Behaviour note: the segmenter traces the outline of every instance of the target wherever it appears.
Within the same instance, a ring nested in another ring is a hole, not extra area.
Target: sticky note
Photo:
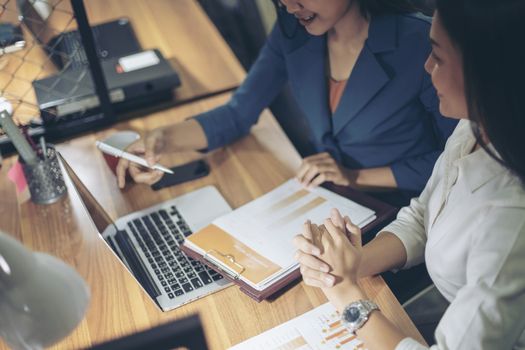
[[[119,67],[116,71],[120,73],[124,72],[129,72],[158,64],[161,61],[154,51],[150,50],[120,58],[118,61]]]
[[[17,189],[17,193],[22,193],[20,192],[24,191],[27,186],[27,184],[25,176],[21,165],[19,161],[17,161],[10,169],[7,174],[9,179],[15,184]]]

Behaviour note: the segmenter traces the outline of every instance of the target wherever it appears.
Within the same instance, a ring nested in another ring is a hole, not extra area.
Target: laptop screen
[[[65,160],[60,153],[57,152],[58,156],[66,171],[66,172],[73,183],[81,200],[86,208],[89,214],[99,233],[103,233],[109,225],[114,225],[114,222],[104,209],[87,188],[73,170],[70,166]]]

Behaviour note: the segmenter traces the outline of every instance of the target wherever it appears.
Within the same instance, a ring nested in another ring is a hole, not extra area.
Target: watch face
[[[343,318],[344,318],[346,322],[353,323],[355,323],[360,317],[361,313],[358,307],[349,307],[344,311]]]

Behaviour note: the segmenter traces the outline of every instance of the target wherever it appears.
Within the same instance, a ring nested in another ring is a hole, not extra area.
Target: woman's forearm
[[[399,238],[390,232],[383,232],[366,245],[363,248],[363,260],[361,261],[359,273],[360,277],[365,277],[375,275],[393,269],[400,268],[405,265],[407,257],[406,250],[403,244]]]
[[[174,124],[168,127],[157,129],[157,131],[163,133],[163,138],[166,144],[165,151],[186,151],[204,149],[208,147],[208,141],[203,129],[199,123],[194,119],[189,119],[182,122]]]
[[[356,187],[360,189],[371,190],[389,190],[394,189],[398,187],[393,173],[390,167],[386,166],[385,167],[371,168],[366,169],[350,170],[351,173],[354,180],[353,181]]]

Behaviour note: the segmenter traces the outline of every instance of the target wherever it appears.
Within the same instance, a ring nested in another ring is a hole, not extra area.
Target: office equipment
[[[150,166],[145,159],[108,144],[101,141],[96,141],[96,145],[98,149],[105,153],[118,158],[123,158],[148,168],[161,171],[168,174],[173,174],[173,171],[170,169],[157,163],[156,165]]]
[[[216,219],[208,226],[186,238],[182,249],[189,255],[209,265],[239,285],[241,290],[257,301],[267,298],[300,276],[299,265],[293,256],[296,250],[293,245],[293,238],[300,232],[305,221],[310,218],[313,222],[322,222],[329,214],[331,208],[335,207],[350,217],[355,224],[363,228],[377,217],[374,211],[342,197],[323,188],[316,188],[312,190],[303,189],[296,179],[292,179],[259,198],[227,214]]]
[[[174,88],[181,84],[178,75],[169,63],[158,50],[149,50],[128,56],[106,59],[101,62],[103,73],[107,83],[110,101],[118,111],[123,111],[150,104],[154,101],[171,97]],[[74,68],[63,71],[56,75],[33,81],[33,85],[42,117],[47,127],[51,127],[55,124],[66,125],[65,120],[72,120],[81,119],[90,120],[86,116],[95,113],[100,105],[100,100],[96,93],[92,78],[87,68]],[[146,54],[147,53],[157,60],[150,60],[149,64],[139,69],[129,69],[124,72],[121,62],[125,59],[132,60],[134,56]]]
[[[82,182],[62,156],[61,161],[76,189],[83,204],[101,236],[150,296],[163,311],[168,311],[191,301],[222,289],[229,285],[220,275],[197,261],[187,258],[178,247],[192,232],[200,229],[217,217],[231,211],[230,207],[215,188],[210,186],[191,192],[146,209],[123,216],[114,222]]]
[[[0,308],[2,316],[0,320],[0,337],[5,339],[12,349],[41,349],[46,348],[68,335],[78,324],[82,320],[87,309],[90,296],[90,292],[88,286],[75,270],[54,256],[43,253],[31,251],[9,235],[0,230]]]
[[[126,336],[93,346],[88,350],[141,350],[145,349],[166,350],[177,349],[181,348],[191,350],[204,350],[208,349],[203,328],[201,324],[200,319],[196,314],[195,315],[169,322],[138,333],[132,334]]]
[[[79,32],[75,30],[56,34],[56,29],[49,23],[50,9],[45,9],[48,4],[44,2],[37,3],[37,1],[31,0],[18,0],[17,4],[20,15],[21,22],[26,26],[33,36],[45,49],[51,60],[59,69],[80,68],[86,67],[88,63],[85,51],[82,44]],[[119,19],[92,26],[92,31],[95,43],[96,51],[98,58],[103,60],[109,58],[125,56],[140,51],[141,47],[137,39],[132,26],[128,18],[119,18]]]
[[[167,187],[176,185],[188,181],[194,180],[208,175],[210,170],[208,164],[203,160],[197,160],[192,162],[191,162],[177,166],[171,168],[172,174],[165,175],[157,182],[152,185],[151,184],[151,188],[156,191]]]
[[[342,324],[339,313],[330,303],[326,303],[291,320],[230,348],[230,350],[261,350],[302,349],[330,350],[334,349],[343,350],[348,350],[365,349],[364,344],[353,334],[348,331]]]
[[[44,146],[47,148],[45,152],[46,156],[38,159],[36,163],[29,164],[22,161],[21,164],[29,189],[31,195],[31,199],[34,203],[41,204],[51,204],[57,201],[68,191],[64,181],[62,173],[54,147],[50,145]],[[44,150],[41,154],[44,155]]]
[[[98,58],[102,60],[130,55],[140,51],[141,47],[136,37],[130,22],[128,18],[120,18],[120,19],[96,25],[91,27],[95,43],[96,50]],[[51,48],[50,57],[57,66],[62,69],[86,67],[88,63],[85,51],[82,45],[80,35],[78,31],[72,31],[63,33],[51,39],[47,46]]]
[[[11,118],[12,108],[11,104],[4,98],[0,97],[0,126],[3,130],[9,137],[11,141],[19,153],[21,158],[28,164],[35,164],[37,161],[37,155]]]
[[[20,50],[24,48],[26,43],[23,36],[20,26],[16,26],[10,23],[0,23],[0,56],[4,54],[12,53]]]

